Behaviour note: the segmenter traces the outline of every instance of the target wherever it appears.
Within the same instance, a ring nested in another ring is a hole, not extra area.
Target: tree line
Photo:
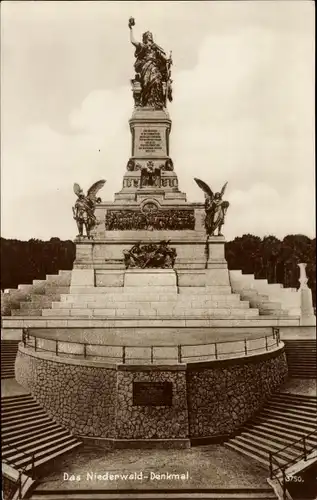
[[[315,306],[316,286],[316,240],[300,234],[286,236],[283,240],[270,236],[262,238],[250,234],[246,234],[226,243],[225,252],[229,269],[240,269],[245,273],[255,274],[255,278],[266,278],[271,283],[281,283],[286,287],[293,287],[298,288],[299,270],[297,264],[301,262],[307,263],[307,275],[309,279],[308,284],[312,290]],[[57,274],[59,270],[71,270],[75,257],[75,244],[72,240],[63,241],[58,238],[52,238],[48,241],[33,239],[25,241],[1,238],[1,290],[8,288],[17,288],[19,284],[31,284],[33,279],[45,279],[46,274]]]

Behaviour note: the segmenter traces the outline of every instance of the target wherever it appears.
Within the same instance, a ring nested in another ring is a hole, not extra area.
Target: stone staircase
[[[253,275],[242,275],[241,271],[230,271],[230,285],[176,286],[175,273],[173,273],[174,286],[148,286],[144,286],[144,282],[127,282],[124,276],[120,285],[110,283],[105,286],[71,286],[72,271],[60,271],[59,275],[48,275],[46,280],[34,280],[32,285],[19,285],[19,290],[11,290],[6,296],[6,301],[11,303],[9,313],[7,305],[5,315],[17,316],[26,322],[28,316],[33,317],[32,321],[38,322],[42,318],[50,321],[50,327],[54,326],[54,321],[73,320],[144,320],[186,320],[190,319],[200,321],[220,320],[250,322],[250,326],[258,326],[257,321],[276,321],[282,318],[294,321],[299,315],[299,310],[294,308],[298,295],[295,289],[284,290],[281,284],[269,284],[264,280],[254,280]],[[274,295],[278,298],[281,291],[292,299],[278,302]],[[253,280],[264,289],[261,293],[253,288]],[[11,322],[6,317],[5,328],[11,328]],[[246,280],[250,288],[240,284]],[[265,290],[268,286],[270,290],[270,294]],[[13,328],[18,324],[14,322]]]
[[[258,317],[258,310],[250,308],[249,302],[241,300],[239,294],[232,294],[230,287],[221,286],[207,287],[188,287],[189,291],[170,287],[157,286],[149,292],[149,288],[133,286],[135,287],[88,287],[83,290],[76,290],[76,293],[62,294],[60,302],[53,302],[51,309],[43,309],[42,316],[47,317],[67,317],[71,316],[88,317],[116,317],[120,318],[129,317],[158,317],[169,318],[182,317],[207,318],[211,317],[224,318],[240,318],[244,319]]]
[[[259,462],[265,466],[269,467],[269,452],[275,453],[285,447],[292,445],[280,454],[279,458],[280,465],[284,465],[290,460],[295,459],[302,451],[304,445],[294,442],[305,436],[317,430],[317,397],[286,393],[277,393],[270,398],[262,409],[240,429],[240,433],[224,444],[226,446],[239,452]],[[317,435],[315,434],[307,438],[306,443],[308,451],[317,448]]]
[[[287,316],[300,316],[300,295],[295,288],[284,288],[282,284],[276,283],[270,283],[265,279],[256,279],[253,274],[243,274],[241,270],[233,270],[229,272],[232,289],[234,293],[240,293],[243,300],[249,300],[251,307],[258,307],[260,315]]]
[[[33,284],[22,284],[18,286],[18,289],[8,289],[1,295],[1,312],[3,316],[40,316],[43,308],[50,307],[51,303],[60,299],[60,295],[64,293],[68,293],[71,279],[71,271],[61,270],[58,275],[47,275],[45,280],[33,280]]]
[[[1,379],[15,378],[15,361],[18,348],[19,341],[11,340],[1,340]]]
[[[316,339],[308,340],[303,339],[299,340],[284,340],[288,366],[288,373],[291,378],[300,378],[304,379],[311,378],[316,379],[317,375],[317,364],[316,343]]]
[[[276,500],[276,496],[271,488],[246,488],[224,489],[188,489],[190,488],[179,489],[175,488],[166,490],[160,489],[127,490],[123,489],[109,490],[78,490],[74,489],[62,490],[53,490],[41,489],[40,484],[31,496],[31,500],[63,500],[67,499],[74,500],[159,500],[167,499],[174,500],[192,500],[190,499],[208,500]]]
[[[32,455],[34,454],[34,468],[38,467],[59,456],[76,448],[81,445],[81,441],[76,438],[67,430],[55,422],[29,394],[1,398],[1,425],[2,461],[6,463],[15,469],[21,470],[22,469],[26,472],[31,471],[32,467]]]

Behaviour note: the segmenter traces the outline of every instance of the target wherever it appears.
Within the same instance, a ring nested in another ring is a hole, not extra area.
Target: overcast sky
[[[130,150],[131,138],[128,123],[134,105],[129,82],[133,76],[134,50],[129,41],[128,19],[131,15],[136,19],[135,35],[139,40],[144,31],[152,30],[155,41],[168,52],[173,51],[173,102],[168,108],[172,119],[171,152],[181,191],[187,192],[188,201],[203,201],[203,194],[193,181],[193,177],[200,177],[218,191],[228,181],[226,197],[230,203],[224,232],[227,239],[247,233],[263,236],[273,234],[281,238],[290,233],[301,233],[313,237],[315,226],[314,153],[314,2],[302,0],[259,1],[95,2],[2,2],[1,29],[1,172],[2,236],[8,238],[74,238],[77,232],[71,209],[74,202],[73,183],[77,182],[86,190],[96,180],[107,178],[107,184],[100,193],[103,200],[113,200],[113,193],[120,190]]]

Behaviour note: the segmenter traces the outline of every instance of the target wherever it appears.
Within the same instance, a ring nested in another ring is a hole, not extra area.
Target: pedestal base
[[[177,292],[177,285],[176,274],[173,269],[130,269],[125,271],[124,278],[124,287],[154,287],[158,286],[163,287],[174,288]]]

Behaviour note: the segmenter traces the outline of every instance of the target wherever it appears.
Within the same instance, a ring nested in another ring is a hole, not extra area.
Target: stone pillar
[[[299,277],[300,287],[297,293],[300,293],[301,315],[300,319],[301,325],[312,326],[316,324],[316,317],[314,314],[312,295],[311,291],[307,284],[308,280],[306,273],[306,269],[307,263],[300,263],[298,264],[300,271],[300,279]]]
[[[208,253],[209,253],[206,272],[206,286],[230,286],[229,273],[227,263],[225,257],[225,237],[214,236],[209,238],[208,245],[209,246]]]

